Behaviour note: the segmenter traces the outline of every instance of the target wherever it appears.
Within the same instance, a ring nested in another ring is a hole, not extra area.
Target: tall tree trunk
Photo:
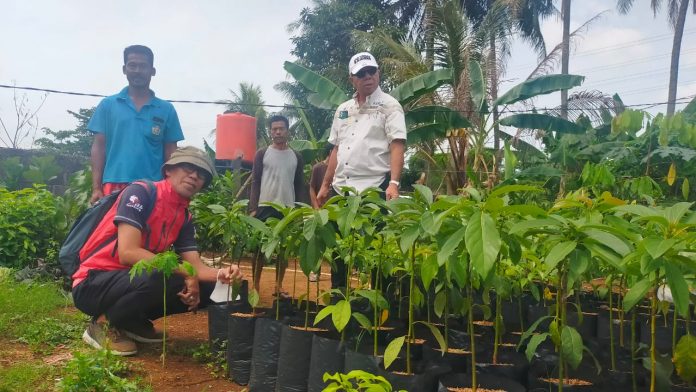
[[[434,21],[433,21],[435,5],[435,0],[426,0],[425,5],[425,20],[424,20],[426,51],[425,50],[426,58],[426,62],[430,70],[434,70],[434,37],[435,33],[434,28]]]
[[[497,59],[496,38],[494,34],[491,34],[490,41],[489,65],[491,94],[491,102],[494,102],[498,97]],[[493,106],[492,111],[494,126],[494,149],[497,153],[500,149],[500,140],[498,120],[499,120],[499,114],[497,107]]]
[[[570,12],[571,0],[562,0],[562,5],[561,10],[563,21],[562,51],[561,69],[561,73],[566,76],[569,72],[569,56],[570,54],[569,49],[570,21]],[[565,90],[561,90],[561,116],[564,120],[568,118],[568,91],[564,89]]]
[[[685,18],[688,10],[689,0],[681,0],[679,8],[679,13],[676,22],[671,55],[670,73],[667,110],[667,116],[673,115],[675,111],[677,90],[678,74],[681,44],[685,22]]]

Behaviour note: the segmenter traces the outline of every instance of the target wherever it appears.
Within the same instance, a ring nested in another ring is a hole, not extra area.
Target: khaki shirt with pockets
[[[378,87],[366,100],[362,106],[358,105],[356,96],[340,105],[335,113],[328,142],[338,147],[337,165],[332,185],[339,194],[341,187],[347,186],[354,187],[359,192],[367,188],[379,186],[385,179],[390,170],[390,154],[389,145],[393,140],[398,139],[406,140],[406,128],[403,108],[397,100],[384,92]]]

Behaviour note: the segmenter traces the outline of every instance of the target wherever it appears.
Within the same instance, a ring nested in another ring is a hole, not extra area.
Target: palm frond
[[[561,61],[562,49],[562,42],[557,45],[554,48],[537,66],[530,74],[526,80],[536,77],[549,74],[553,72]],[[592,24],[600,20],[609,11],[607,10],[601,12],[589,19],[576,29],[569,35],[569,38],[571,45],[575,45],[577,40],[582,39],[583,34],[587,32]]]
[[[581,116],[588,117],[595,127],[607,123],[611,118],[625,109],[624,104],[610,96],[596,90],[588,90],[586,91],[579,91],[570,95],[568,99],[568,120],[574,122]],[[546,114],[560,117],[561,107],[559,106],[547,111]]]

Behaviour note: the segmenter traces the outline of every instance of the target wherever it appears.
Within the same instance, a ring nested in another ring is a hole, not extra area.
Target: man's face
[[[270,133],[273,143],[278,144],[284,144],[288,142],[289,134],[288,128],[285,125],[285,121],[275,121],[271,123]]]
[[[357,72],[357,73],[350,76],[351,83],[360,96],[365,97],[371,95],[376,90],[379,85],[380,78],[379,69],[375,67],[364,67]]]
[[[175,192],[182,197],[190,200],[191,198],[203,188],[206,178],[206,172],[194,165],[186,163],[182,163],[174,166],[168,167],[165,170],[166,177],[172,186]]]
[[[150,63],[146,55],[138,53],[128,53],[126,64],[123,67],[123,72],[126,76],[130,87],[149,88],[151,77],[155,75],[156,71],[154,67]]]

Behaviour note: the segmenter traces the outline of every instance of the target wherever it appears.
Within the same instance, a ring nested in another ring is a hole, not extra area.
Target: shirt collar
[[[383,93],[380,87],[378,86],[373,93],[367,96],[365,102],[367,104],[371,103],[371,101],[378,97]],[[357,103],[357,92],[358,91],[354,92],[352,96],[356,103]]]
[[[121,100],[125,100],[127,102],[132,102],[132,100],[128,94],[128,86],[127,86],[121,90],[117,95],[117,98]],[[151,97],[150,101],[145,105],[159,106],[159,100],[156,96],[154,91],[150,89]]]

